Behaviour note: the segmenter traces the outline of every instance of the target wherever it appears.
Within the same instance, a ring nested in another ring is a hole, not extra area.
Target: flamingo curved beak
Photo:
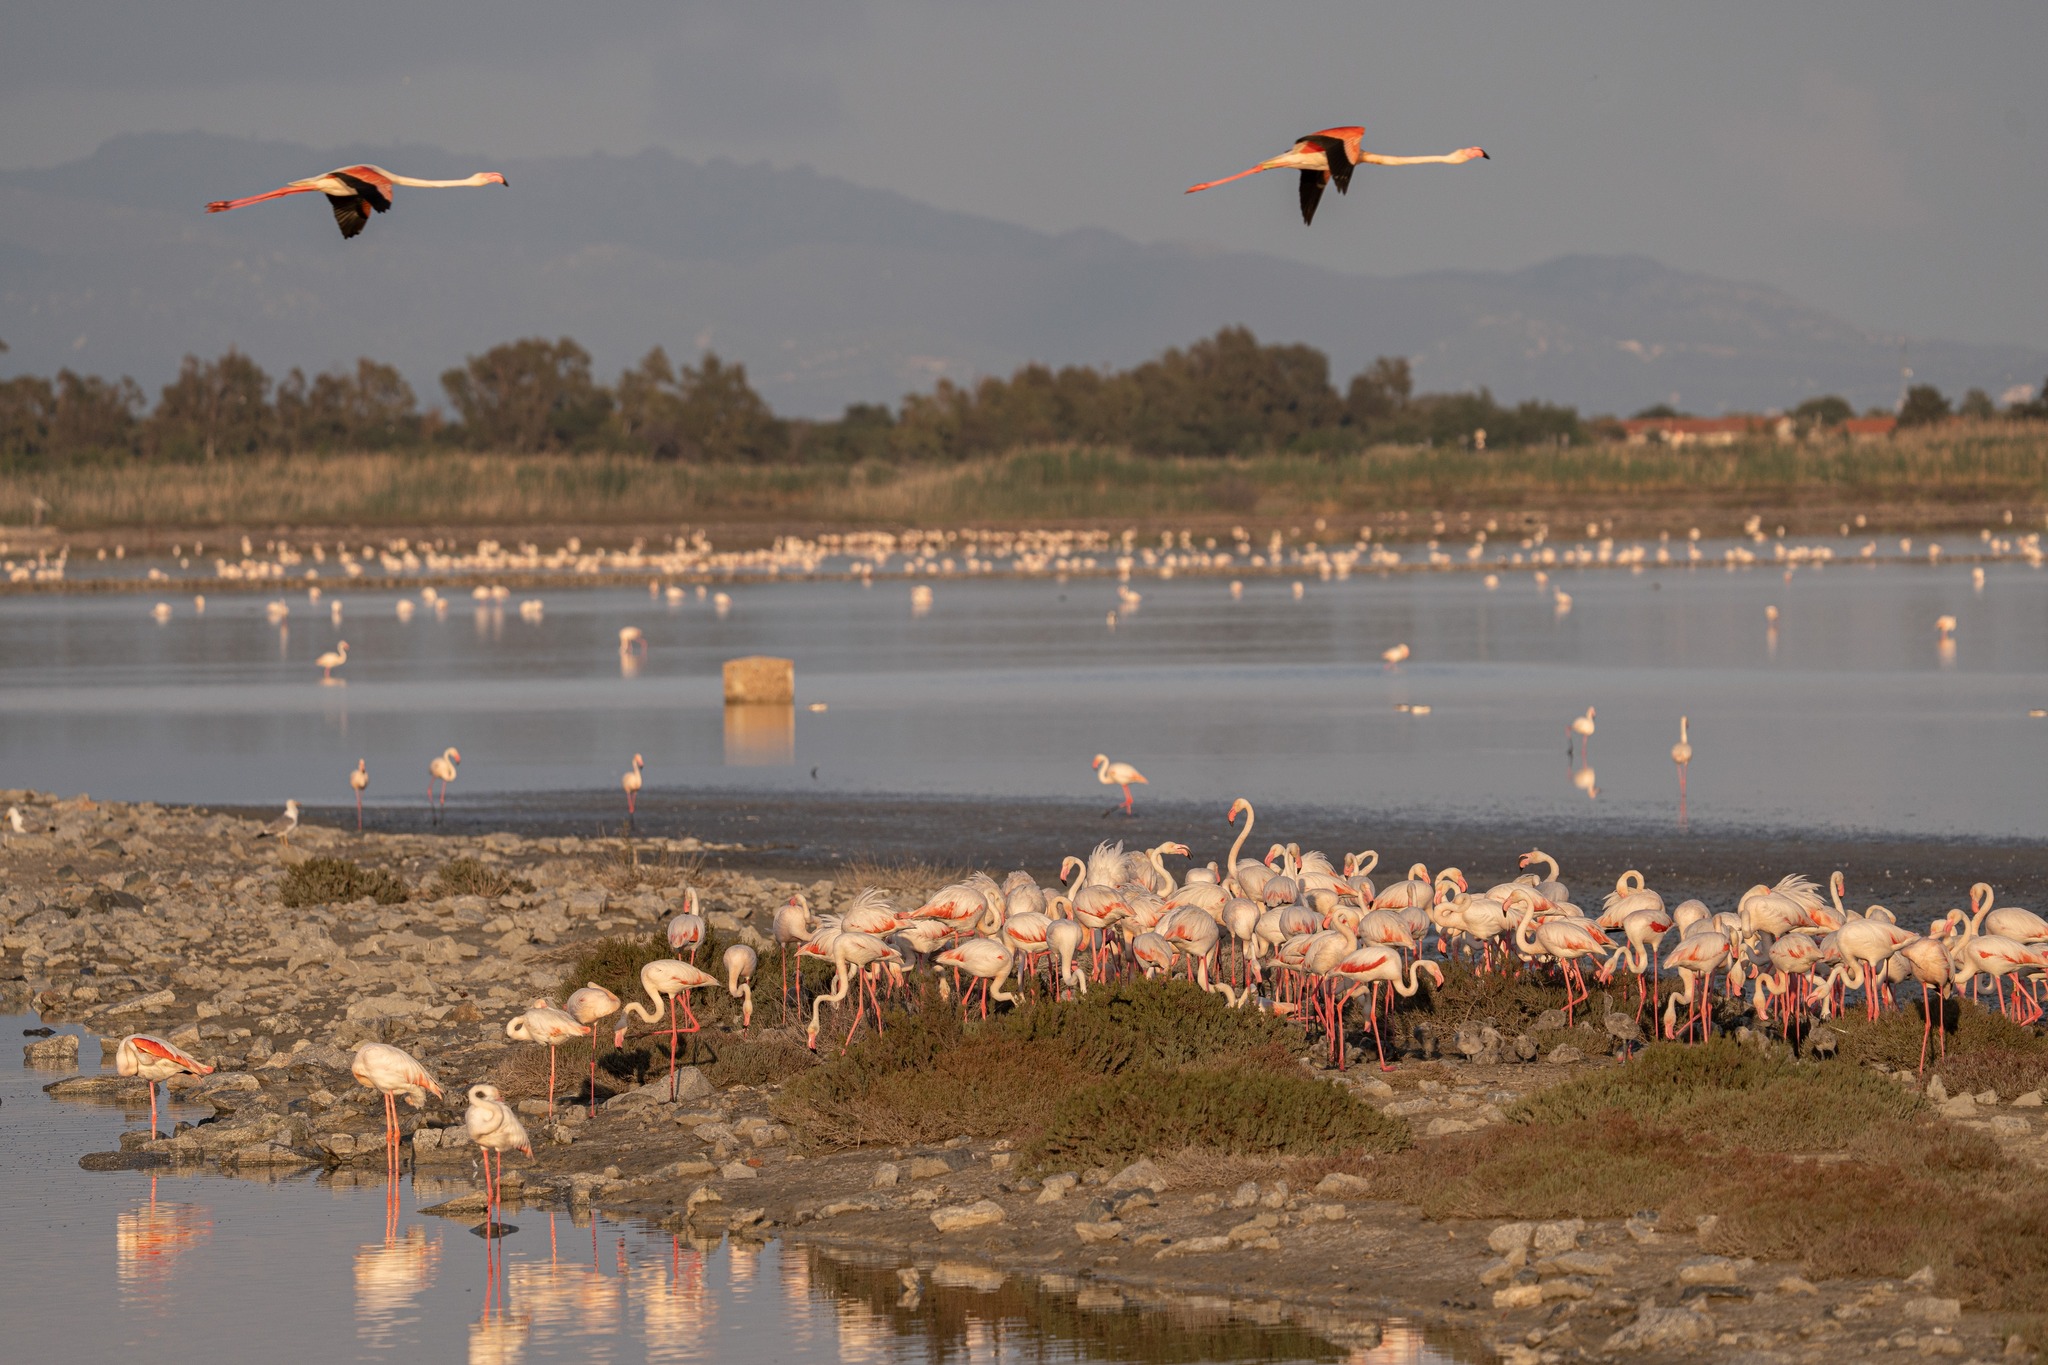
[[[622,1027],[614,1031],[613,1040],[613,1045],[615,1049],[622,1048],[626,1037],[626,1029]]]

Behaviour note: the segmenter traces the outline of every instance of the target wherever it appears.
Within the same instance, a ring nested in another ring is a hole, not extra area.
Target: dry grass
[[[1114,448],[1068,445],[1024,448],[999,456],[935,465],[692,466],[627,455],[510,456],[437,450],[254,457],[193,464],[150,462],[0,470],[0,523],[26,524],[38,496],[53,505],[52,523],[66,528],[314,525],[405,526],[602,525],[775,519],[856,525],[1079,519],[1370,513],[1391,506],[1482,505],[1515,508],[1601,500],[1645,507],[1672,503],[1785,506],[1843,500],[1866,507],[1889,498],[1911,506],[1968,500],[2038,502],[2048,490],[2048,436],[2038,424],[1999,423],[1915,432],[1873,444],[1750,442],[1722,448],[1677,450],[1598,444],[1479,452],[1390,445],[1344,454],[1276,454],[1234,459],[1152,459]]]
[[[2006,1099],[2048,1086],[2048,1038],[2015,1024],[1997,1012],[1963,1001],[1949,1004],[1952,1030],[1941,1045],[1930,1039],[1927,1045],[1927,1074],[1940,1077],[1950,1093],[1979,1093],[1990,1088]],[[1918,1071],[1924,1026],[1918,1002],[1909,998],[1906,1009],[1885,1013],[1874,1023],[1852,1012],[1832,1024],[1841,1037],[1838,1055],[1847,1062],[1881,1062],[1895,1069]]]
[[[369,896],[379,904],[404,903],[409,894],[402,880],[387,869],[365,869],[351,860],[329,857],[315,857],[291,866],[279,883],[279,895],[283,905],[292,908],[350,902]]]
[[[944,865],[925,860],[908,858],[880,860],[857,858],[848,864],[839,879],[840,884],[857,889],[873,887],[889,893],[899,904],[920,903],[935,891],[964,879],[971,871],[963,865]]]
[[[1515,1105],[1506,1123],[1357,1168],[1382,1196],[1418,1204],[1432,1217],[1621,1217],[1649,1207],[1682,1227],[1704,1214],[1719,1215],[1703,1244],[1720,1253],[1799,1261],[1815,1276],[1899,1277],[1933,1264],[1944,1290],[1984,1309],[2029,1313],[2048,1300],[2048,1218],[2038,1212],[2037,1174],[2005,1157],[1989,1139],[1924,1116],[1913,1093],[1871,1071],[1845,1062],[1801,1064],[1722,1041],[1703,1047],[1654,1046],[1629,1065],[1588,1073]]]
[[[510,893],[529,894],[535,889],[532,882],[514,876],[502,869],[466,857],[452,860],[438,868],[430,888],[434,899],[473,894],[491,900]]]
[[[628,894],[643,890],[665,891],[697,882],[703,876],[706,860],[702,853],[679,853],[664,849],[645,857],[638,845],[628,838],[609,852],[595,871],[595,879],[613,894]]]

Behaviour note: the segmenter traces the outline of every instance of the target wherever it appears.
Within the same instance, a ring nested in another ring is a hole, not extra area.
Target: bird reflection
[[[125,1295],[147,1300],[174,1272],[180,1256],[210,1236],[212,1226],[208,1210],[198,1205],[157,1201],[157,1176],[151,1175],[148,1199],[116,1217],[116,1277]]]
[[[429,1239],[426,1228],[415,1224],[398,1237],[389,1231],[383,1243],[364,1244],[354,1257],[357,1331],[365,1346],[384,1351],[395,1343],[395,1330],[417,1318],[411,1311],[420,1295],[433,1284],[442,1249],[440,1239]]]

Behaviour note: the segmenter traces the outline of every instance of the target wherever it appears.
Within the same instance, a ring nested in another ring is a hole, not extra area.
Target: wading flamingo
[[[1677,769],[1680,795],[1680,820],[1683,824],[1686,819],[1687,795],[1687,776],[1689,764],[1693,755],[1693,747],[1689,742],[1687,717],[1682,715],[1680,725],[1680,740],[1670,749],[1671,757]]]
[[[645,764],[641,754],[635,753],[629,770],[623,774],[621,782],[628,804],[629,824],[635,816],[637,796],[643,785],[643,771]]]
[[[350,772],[348,781],[353,792],[358,820],[359,835],[363,830],[362,798],[369,781],[367,773],[366,759],[360,759],[355,769]]]
[[[1134,784],[1148,785],[1147,779],[1129,763],[1110,760],[1106,755],[1096,754],[1091,765],[1096,771],[1099,783],[1103,785],[1118,785],[1122,789],[1123,797],[1122,808],[1127,815],[1133,813],[1133,799],[1130,787]]]
[[[502,1095],[496,1086],[481,1083],[468,1090],[469,1103],[464,1118],[465,1133],[481,1148],[486,1180],[487,1212],[485,1232],[487,1237],[497,1235],[496,1215],[502,1179],[502,1155],[508,1151],[518,1151],[532,1157],[531,1143],[525,1128],[511,1107],[503,1102]],[[497,1159],[496,1175],[491,1169],[494,1153]]]
[[[444,811],[447,787],[458,775],[457,769],[462,757],[458,750],[451,746],[430,762],[429,806],[435,805],[434,783],[437,779],[441,784],[439,807]]]
[[[657,1024],[661,1021],[663,1000],[667,1001],[670,1043],[670,1061],[671,1101],[676,1097],[676,1057],[680,1032],[696,1033],[700,1026],[689,1006],[688,992],[694,989],[719,986],[719,980],[690,963],[674,959],[655,959],[640,970],[640,984],[654,1006],[651,1010],[635,1001],[624,1004],[621,1026],[614,1033],[614,1047],[623,1047],[630,1019],[636,1017],[646,1023]],[[676,1018],[678,996],[684,1014],[689,1020],[689,1029],[679,1029]]]
[[[563,1006],[563,1011],[589,1029],[589,1107],[592,1117],[595,1112],[595,1059],[598,1036],[597,1023],[618,1013],[622,1007],[622,999],[608,989],[595,983],[587,984],[570,994]]]
[[[1574,718],[1568,725],[1568,759],[1573,755],[1573,745],[1576,740],[1579,760],[1584,762],[1590,739],[1596,731],[1595,719],[1596,709],[1590,705],[1585,714]]]
[[[1362,151],[1363,127],[1342,125],[1299,137],[1289,150],[1237,174],[1191,186],[1185,193],[1194,193],[1273,169],[1299,169],[1299,202],[1305,225],[1311,223],[1326,184],[1334,183],[1340,194],[1347,193],[1353,169],[1360,165],[1462,164],[1473,159],[1491,159],[1481,147],[1469,147],[1448,154],[1417,156],[1389,156]]]
[[[505,176],[496,172],[480,172],[459,180],[431,180],[402,176],[368,163],[338,168],[325,174],[291,182],[276,190],[239,199],[208,202],[207,213],[222,212],[263,201],[303,193],[321,193],[328,198],[336,223],[345,239],[357,236],[364,228],[373,212],[384,213],[392,207],[394,187],[401,185],[424,188],[508,185]]]
[[[358,1082],[382,1093],[386,1120],[385,1131],[387,1151],[395,1164],[401,1140],[396,1100],[401,1094],[414,1109],[423,1107],[427,1093],[441,1098],[442,1092],[434,1078],[420,1062],[403,1049],[384,1043],[373,1042],[362,1045],[355,1053],[350,1072]]]
[[[346,664],[348,655],[348,643],[342,639],[333,651],[324,652],[314,659],[315,665],[323,669],[323,682],[333,682],[332,670]]]
[[[123,1077],[140,1076],[148,1082],[151,1106],[151,1136],[156,1136],[157,1113],[156,1084],[178,1074],[206,1075],[214,1071],[215,1067],[200,1062],[171,1043],[151,1035],[133,1034],[122,1039],[116,1050],[116,1072]]]
[[[549,1113],[552,1117],[555,1099],[557,1048],[573,1037],[593,1035],[593,1028],[562,1009],[538,1002],[527,1010],[507,1022],[505,1029],[507,1035],[517,1040],[539,1043],[547,1047],[550,1060]]]

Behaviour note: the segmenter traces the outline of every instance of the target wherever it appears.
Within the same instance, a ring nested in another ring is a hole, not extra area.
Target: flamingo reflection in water
[[[399,1344],[398,1327],[415,1319],[418,1299],[434,1283],[442,1251],[441,1238],[429,1236],[425,1226],[416,1225],[406,1229],[401,1237],[389,1228],[382,1243],[364,1244],[356,1253],[353,1264],[356,1299],[355,1314],[358,1338],[366,1348],[383,1352]]]
[[[146,1298],[175,1272],[179,1259],[187,1251],[210,1237],[212,1226],[209,1209],[198,1205],[157,1200],[157,1176],[151,1175],[148,1199],[116,1217],[116,1276],[125,1296]]]

